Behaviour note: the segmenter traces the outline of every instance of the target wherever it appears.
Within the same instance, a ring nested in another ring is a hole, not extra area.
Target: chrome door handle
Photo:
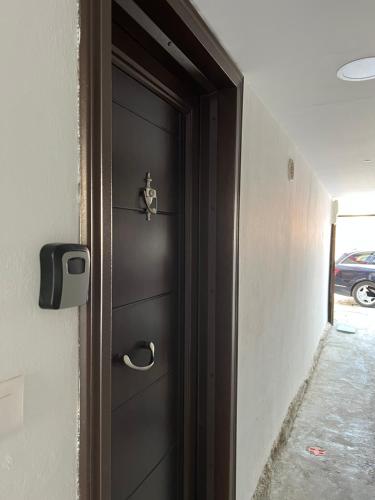
[[[129,356],[130,355],[125,354],[123,357],[123,361],[125,365],[135,370],[142,371],[146,371],[152,368],[155,362],[155,346],[153,342],[149,342],[151,343],[146,343],[145,346],[150,350],[151,354],[151,361],[149,365],[143,366],[138,366],[133,364]]]
[[[150,172],[147,172],[146,177],[146,186],[143,190],[143,195],[144,201],[146,205],[146,218],[149,222],[151,219],[151,215],[157,215],[157,193],[156,189],[151,187],[151,183],[152,181]],[[155,206],[152,205],[155,201]]]

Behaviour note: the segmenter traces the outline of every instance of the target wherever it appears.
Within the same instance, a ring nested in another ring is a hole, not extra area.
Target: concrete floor
[[[329,335],[317,368],[298,415],[289,441],[274,464],[272,476],[270,500],[375,500],[375,308],[368,309],[353,305],[352,301],[340,299],[336,306],[336,322],[350,324],[358,329],[356,334],[339,333],[334,327]],[[315,446],[320,447],[327,451],[325,456],[316,457],[308,453],[307,448]]]

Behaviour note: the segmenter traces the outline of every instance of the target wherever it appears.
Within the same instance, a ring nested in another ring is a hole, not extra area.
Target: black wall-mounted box
[[[44,245],[40,252],[41,279],[40,284],[39,306],[44,309],[60,309],[82,305],[87,302],[90,276],[90,255],[87,247],[79,244],[53,243]]]

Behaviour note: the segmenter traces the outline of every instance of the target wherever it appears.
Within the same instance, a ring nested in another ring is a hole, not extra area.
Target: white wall
[[[329,239],[331,204],[330,197],[295,147],[246,83],[244,94],[240,231],[239,354],[238,383],[238,399],[237,500],[249,500],[256,487],[258,479],[267,460],[273,443],[279,432],[289,405],[309,371],[318,342],[327,321],[327,296],[329,260]],[[288,182],[287,167],[289,156],[295,160],[295,182]]]
[[[0,18],[0,58],[2,67],[0,85],[0,225],[2,229],[0,247],[0,381],[21,374],[25,374],[25,404],[24,427],[0,438],[0,499],[5,500],[71,500],[76,498],[78,377],[78,329],[77,310],[43,311],[38,308],[39,280],[39,249],[44,243],[57,241],[78,242],[77,61],[77,0],[31,0],[19,2],[8,2],[3,6]]]

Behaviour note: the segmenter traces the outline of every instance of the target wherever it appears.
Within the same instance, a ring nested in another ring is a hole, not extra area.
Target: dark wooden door
[[[179,274],[182,258],[180,234],[183,217],[181,210],[181,114],[175,108],[117,67],[113,66],[113,242],[112,415],[112,500],[178,500],[180,493],[181,448],[179,438],[182,426],[179,396],[182,392],[180,379],[181,309],[181,280]],[[157,192],[157,214],[146,218],[144,192],[148,172],[152,180],[151,185]],[[149,370],[138,370],[125,364],[123,356],[127,354],[135,367],[147,367],[152,361],[151,342],[155,345],[154,364]]]

